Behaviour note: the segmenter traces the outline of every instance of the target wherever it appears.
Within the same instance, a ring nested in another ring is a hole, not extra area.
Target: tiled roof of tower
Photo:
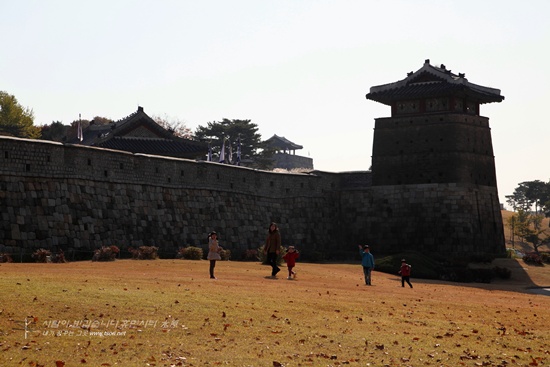
[[[501,102],[504,98],[500,93],[499,89],[491,88],[478,85],[471,83],[465,78],[465,74],[460,73],[457,75],[446,69],[445,64],[438,67],[430,65],[429,60],[426,60],[423,66],[418,71],[408,73],[407,78],[397,82],[371,87],[365,98],[372,100],[388,105],[395,101],[411,99],[422,97],[425,98],[447,96],[451,95],[471,98],[481,103]]]
[[[266,140],[270,145],[276,148],[283,149],[296,150],[303,149],[303,146],[294,143],[290,141],[284,137],[281,137],[277,135],[273,135],[272,137]]]

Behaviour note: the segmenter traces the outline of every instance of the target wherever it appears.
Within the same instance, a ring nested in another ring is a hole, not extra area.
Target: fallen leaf
[[[57,360],[56,362],[55,360],[56,366],[57,367],[63,367],[65,366],[65,362],[63,361]]]

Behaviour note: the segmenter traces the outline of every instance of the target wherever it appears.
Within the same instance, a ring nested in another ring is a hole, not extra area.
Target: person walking
[[[219,244],[217,234],[214,230],[208,236],[209,247],[209,251],[207,257],[210,262],[210,279],[217,279],[214,274],[215,265],[217,260],[221,260],[220,251],[222,251],[222,247]]]
[[[366,285],[371,285],[371,273],[375,266],[374,258],[370,251],[369,245],[365,245],[363,246],[359,245],[360,254],[362,257],[362,264],[365,280]]]
[[[272,268],[271,277],[275,277],[280,270],[277,264],[277,259],[280,252],[281,246],[281,236],[278,227],[276,223],[272,222],[269,227],[268,234],[264,248],[264,252],[268,263]]]
[[[287,265],[288,271],[288,275],[287,279],[290,280],[294,278],[295,280],[296,276],[296,272],[292,270],[294,269],[296,263],[296,259],[299,257],[299,253],[295,248],[294,246],[289,246],[287,252],[283,257]]]
[[[401,277],[402,287],[404,287],[405,282],[407,282],[411,289],[413,287],[410,281],[411,267],[411,265],[407,264],[405,259],[401,259],[401,267],[398,273],[399,275],[400,273]]]

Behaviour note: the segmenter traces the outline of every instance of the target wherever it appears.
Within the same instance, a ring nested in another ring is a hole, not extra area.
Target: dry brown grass
[[[338,366],[550,366],[550,297],[527,293],[525,287],[533,284],[550,286],[549,267],[526,267],[515,260],[499,260],[515,266],[514,279],[486,285],[413,280],[414,289],[402,288],[398,276],[373,272],[373,286],[364,286],[360,265],[322,265],[298,263],[298,280],[268,279],[269,269],[257,263],[219,262],[216,269],[218,280],[209,280],[207,261],[165,260],[146,261],[119,260],[105,263],[78,262],[63,264],[0,264],[1,303],[0,308],[0,366],[204,366],[209,365],[246,366]],[[89,330],[64,326],[54,329],[50,321],[67,321],[72,324],[82,320],[103,321],[103,326]],[[85,335],[87,331],[119,332],[118,336]],[[26,338],[20,322],[26,319],[30,321]],[[125,319],[137,324],[131,327],[121,325]]]

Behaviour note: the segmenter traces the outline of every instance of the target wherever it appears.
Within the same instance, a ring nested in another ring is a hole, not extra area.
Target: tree
[[[91,125],[107,125],[115,121],[108,118],[99,116],[95,116],[91,121],[86,119],[80,119],[72,121],[68,127],[66,131],[66,141],[70,141],[77,138],[78,132],[78,124],[81,124],[82,129],[86,129]]]
[[[516,236],[531,244],[537,253],[539,247],[550,242],[550,237],[546,229],[541,229],[541,224],[544,217],[542,214],[538,214],[520,209],[509,219],[509,224],[511,225],[512,237]]]
[[[512,207],[514,211],[522,210],[527,211],[531,211],[534,204],[535,214],[543,214],[547,217],[550,217],[550,181],[546,183],[539,180],[535,180],[533,181],[528,181],[520,183],[512,195],[506,196],[508,204]]]
[[[531,210],[534,204],[535,207],[535,213],[540,213],[544,209],[545,205],[550,199],[550,183],[545,183],[539,180],[532,181],[528,181],[520,183],[512,195],[506,196],[508,202],[515,210],[520,208],[524,210]]]
[[[13,136],[23,138],[36,139],[40,138],[41,134],[40,128],[34,125],[34,120],[33,111],[27,108],[23,108],[18,102],[15,96],[11,95],[4,91],[0,91],[0,135]]]
[[[63,125],[61,121],[55,121],[50,125],[43,125],[41,128],[41,139],[48,140],[60,142],[66,140],[66,136],[68,127],[69,126]]]
[[[107,125],[114,122],[113,120],[108,118],[99,116],[95,116],[89,124],[92,123],[96,125]],[[73,124],[78,123],[78,119],[73,122]]]
[[[261,140],[261,136],[258,132],[258,126],[249,120],[230,120],[225,118],[219,122],[208,122],[206,126],[200,126],[196,129],[195,136],[198,140],[210,142],[213,154],[219,157],[224,139],[226,144],[226,152],[233,151],[232,160],[236,161],[236,155],[239,139],[241,144],[241,161],[244,165],[264,169],[268,168],[272,165],[271,161],[272,151],[268,150]]]
[[[170,131],[176,136],[182,138],[193,140],[194,138],[193,134],[191,129],[187,127],[185,122],[177,119],[170,118],[166,115],[162,116],[155,115],[151,117],[157,124]]]
[[[511,217],[512,231],[512,236],[516,236],[533,245],[535,251],[538,252],[538,248],[542,245],[550,243],[550,236],[545,229],[541,229],[544,216],[550,216],[550,180],[547,184],[539,180],[521,182],[512,195],[506,196],[508,204],[517,212]],[[532,212],[533,206],[535,210]]]

